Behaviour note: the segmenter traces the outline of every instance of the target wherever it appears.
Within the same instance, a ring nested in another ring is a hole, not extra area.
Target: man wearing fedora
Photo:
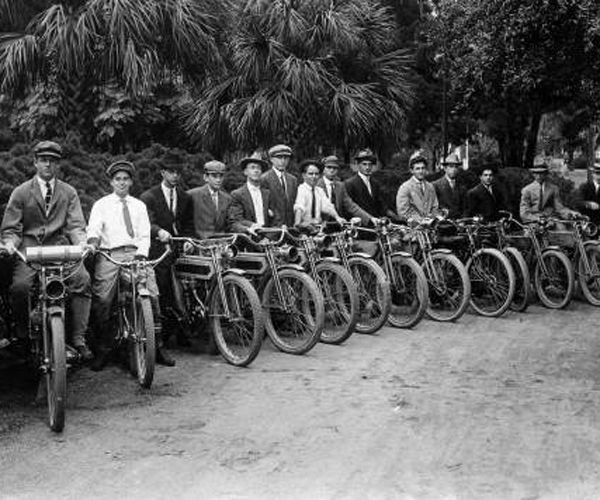
[[[151,225],[151,244],[149,252],[149,259],[157,259],[164,251],[172,236],[193,236],[193,205],[191,197],[180,187],[181,174],[184,164],[184,158],[181,152],[174,150],[166,153],[162,160],[160,169],[161,183],[141,194],[140,198],[146,205]],[[160,294],[159,299],[161,311],[163,318],[171,316],[165,316],[170,309],[183,318],[184,313],[180,300],[181,294],[178,283],[173,274],[174,253],[170,255],[155,268],[156,279]],[[157,352],[157,361],[168,366],[173,366],[174,362],[164,347]],[[163,340],[167,338],[168,333],[177,326],[163,321]],[[189,342],[182,331],[177,331],[177,338],[180,345],[189,346]]]
[[[279,144],[270,148],[268,152],[269,161],[271,165],[270,169],[261,176],[261,184],[264,188],[268,189],[272,198],[275,211],[281,223],[291,227],[294,223],[294,203],[296,199],[298,186],[298,179],[287,171],[292,153],[292,149],[288,146],[283,144]]]
[[[495,168],[489,165],[485,165],[479,169],[480,183],[476,186],[467,192],[466,211],[466,215],[470,217],[476,216],[480,216],[486,221],[498,221],[501,217],[500,211],[506,209],[504,197],[500,190],[493,184]]]
[[[592,170],[592,180],[584,183],[579,186],[576,194],[577,198],[576,207],[582,214],[587,216],[593,224],[600,225],[600,163],[594,163]]]
[[[388,216],[395,218],[395,214],[387,208],[381,189],[376,183],[372,181],[372,175],[377,159],[370,149],[366,149],[358,152],[355,157],[355,161],[357,165],[357,174],[345,181],[345,187],[348,194],[353,201],[363,210],[373,218]]]
[[[438,216],[440,212],[438,201],[435,189],[431,183],[425,180],[427,161],[424,155],[420,151],[416,151],[409,159],[409,168],[412,174],[411,178],[403,183],[398,190],[396,198],[396,205],[398,216],[406,221],[411,220],[419,222],[425,218]]]
[[[232,202],[227,213],[229,230],[233,232],[255,234],[255,229],[263,227],[277,227],[283,224],[277,213],[269,190],[261,186],[261,174],[270,166],[257,154],[241,159],[239,165],[246,177],[246,184],[231,192]]]
[[[347,219],[360,218],[361,225],[375,224],[377,219],[364,210],[356,203],[352,199],[348,194],[344,183],[338,180],[337,176],[339,171],[339,161],[337,157],[333,155],[322,158],[323,170],[323,174],[316,185],[324,190],[329,200],[335,208],[338,214]]]
[[[22,251],[31,246],[74,245],[86,246],[85,222],[76,188],[56,178],[63,149],[60,145],[51,141],[41,141],[34,147],[34,164],[37,175],[14,189],[7,204],[1,226],[2,240],[7,251],[12,254],[17,250]],[[92,356],[85,339],[90,311],[91,298],[90,277],[84,266],[80,266],[68,280],[69,294],[69,305],[72,312],[69,343],[76,349],[83,360],[89,360]],[[19,259],[15,264],[10,295],[11,304],[16,318],[16,338],[24,339],[27,334],[28,312],[28,300],[36,272]]]
[[[97,200],[92,207],[87,231],[88,243],[110,253],[111,257],[118,261],[137,259],[144,260],[149,256],[151,227],[146,206],[142,201],[129,195],[136,169],[130,161],[120,160],[110,164],[106,171],[113,192]],[[97,371],[102,370],[106,364],[114,344],[114,329],[111,319],[111,309],[115,297],[120,268],[102,255],[98,255],[95,262],[92,290],[93,299],[93,315],[97,334],[98,348],[91,369]],[[147,285],[153,297],[153,311],[158,312],[158,291],[153,270],[148,268]],[[155,313],[155,326],[159,326],[158,315]],[[157,337],[157,350],[159,346],[161,339]]]
[[[212,160],[204,163],[204,185],[190,190],[188,193],[191,197],[193,204],[193,222],[195,235],[199,238],[206,238],[215,234],[227,231],[227,216],[228,208],[232,200],[231,196],[222,189],[226,168],[225,164],[216,160]]]
[[[530,222],[539,220],[542,216],[554,216],[567,219],[577,216],[579,213],[564,206],[561,201],[559,191],[557,186],[551,183],[547,179],[549,168],[546,163],[536,161],[529,171],[532,173],[534,180],[523,188],[521,193],[520,208],[520,216],[523,222]]]
[[[451,219],[456,219],[464,216],[465,211],[466,193],[465,187],[459,183],[457,179],[460,166],[463,164],[456,153],[452,153],[445,158],[442,164],[444,168],[445,175],[433,182],[440,209],[448,209],[448,217]]]

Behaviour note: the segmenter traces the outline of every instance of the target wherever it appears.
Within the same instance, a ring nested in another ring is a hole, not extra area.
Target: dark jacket
[[[228,209],[227,219],[228,223],[228,227],[231,232],[243,233],[253,224],[257,222],[253,201],[247,185],[245,185],[231,192],[232,201]],[[278,227],[282,225],[282,221],[275,208],[269,190],[265,188],[261,188],[262,201],[263,205],[263,215],[266,227]]]
[[[492,185],[492,195],[481,183],[476,186],[467,192],[467,216],[481,216],[488,221],[495,221],[501,218],[499,210],[505,210],[505,205],[502,193],[496,186]]]
[[[345,181],[345,187],[348,194],[355,203],[372,217],[382,217],[387,215],[387,209],[383,198],[383,194],[378,185],[374,182],[371,176],[370,182],[372,193],[370,195],[367,187],[358,174],[357,174]]]
[[[261,186],[269,190],[272,201],[277,217],[284,224],[290,227],[294,225],[294,214],[293,207],[296,199],[298,184],[297,178],[286,172],[284,173],[285,177],[287,192],[287,199],[286,199],[283,187],[275,171],[272,168],[261,176]]]
[[[452,219],[455,219],[463,217],[465,212],[466,198],[467,191],[465,187],[455,181],[455,187],[451,188],[450,184],[445,174],[443,177],[433,182],[433,184],[438,200],[439,208],[445,209],[449,210],[448,217]]]

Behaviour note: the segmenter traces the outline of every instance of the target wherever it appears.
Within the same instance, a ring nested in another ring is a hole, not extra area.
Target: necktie
[[[283,173],[280,177],[281,184],[284,192],[284,195],[286,199],[288,198],[286,182],[285,181],[285,176]]]
[[[218,192],[216,191],[215,190],[212,194],[214,204],[217,209],[218,207]]]
[[[334,185],[332,182],[330,185],[330,199],[331,203],[335,206],[335,200],[336,202],[335,196],[335,192]]]
[[[424,196],[425,194],[424,184],[423,182],[419,182],[419,186],[421,195]]]
[[[174,208],[174,190],[175,189],[171,188],[169,190],[169,208],[172,214],[175,215]]]
[[[311,218],[314,219],[316,218],[316,198],[315,187],[312,187],[312,191],[311,210]]]
[[[543,207],[543,184],[540,184],[539,195],[538,210],[541,211],[542,211]]]
[[[367,177],[365,177],[365,183],[367,187],[370,196],[371,195],[372,197],[372,191],[370,183],[370,179]]]
[[[134,232],[131,218],[127,203],[125,198],[121,198],[120,200],[122,203],[122,208],[123,216],[126,228],[127,233],[132,239],[134,236]]]
[[[45,206],[45,210],[46,214],[48,214],[51,201],[52,197],[52,187],[50,182],[46,180],[46,185]]]

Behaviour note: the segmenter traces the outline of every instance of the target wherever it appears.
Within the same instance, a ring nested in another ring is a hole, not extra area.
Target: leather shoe
[[[156,363],[165,366],[171,367],[175,366],[176,362],[169,354],[164,347],[157,347],[156,352]]]
[[[83,344],[84,345],[79,345],[75,346],[75,349],[79,355],[80,359],[85,362],[89,361],[93,359],[93,355],[91,351],[88,347],[87,345]]]
[[[108,363],[110,352],[109,350],[101,350],[96,354],[89,368],[93,371],[102,371]]]

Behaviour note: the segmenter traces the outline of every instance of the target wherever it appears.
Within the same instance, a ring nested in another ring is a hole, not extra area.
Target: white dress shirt
[[[49,182],[52,190],[52,194],[54,195],[55,188],[56,184],[56,179],[54,176],[50,181],[46,181],[42,179],[38,176],[36,174],[36,178],[39,184],[41,191],[42,195],[42,199],[46,200],[45,199],[47,191],[47,182]]]
[[[248,181],[247,186],[253,203],[256,219],[256,223],[260,225],[261,227],[265,225],[265,221],[264,214],[262,193],[260,187],[254,185],[249,182]]]
[[[176,188],[171,188],[167,187],[164,183],[161,183],[161,188],[165,198],[167,206],[170,208],[173,214],[176,214],[177,206],[177,193]],[[173,204],[171,208],[170,202],[171,198],[171,191],[173,194]]]
[[[334,185],[333,181],[330,180],[324,177],[323,178],[324,184],[326,188],[326,193],[328,197],[329,200],[331,200],[333,195]]]
[[[305,224],[310,223],[321,223],[323,213],[335,218],[339,217],[335,208],[327,196],[322,187],[315,187],[316,213],[315,218],[311,217],[312,201],[312,187],[305,183],[302,183],[298,188],[296,200],[294,206],[294,212],[301,211],[302,213],[301,223]]]
[[[369,177],[365,175],[360,172],[358,172],[358,176],[362,179],[363,182],[366,186],[370,195],[372,196],[372,191]]]
[[[125,199],[130,215],[134,234],[133,238],[128,234],[123,214],[123,203],[118,195],[113,193],[103,197],[94,203],[91,212],[87,232],[88,238],[98,238],[100,248],[107,249],[113,249],[124,246],[137,246],[136,254],[147,257],[150,245],[150,223],[146,206],[141,200],[127,195]]]

